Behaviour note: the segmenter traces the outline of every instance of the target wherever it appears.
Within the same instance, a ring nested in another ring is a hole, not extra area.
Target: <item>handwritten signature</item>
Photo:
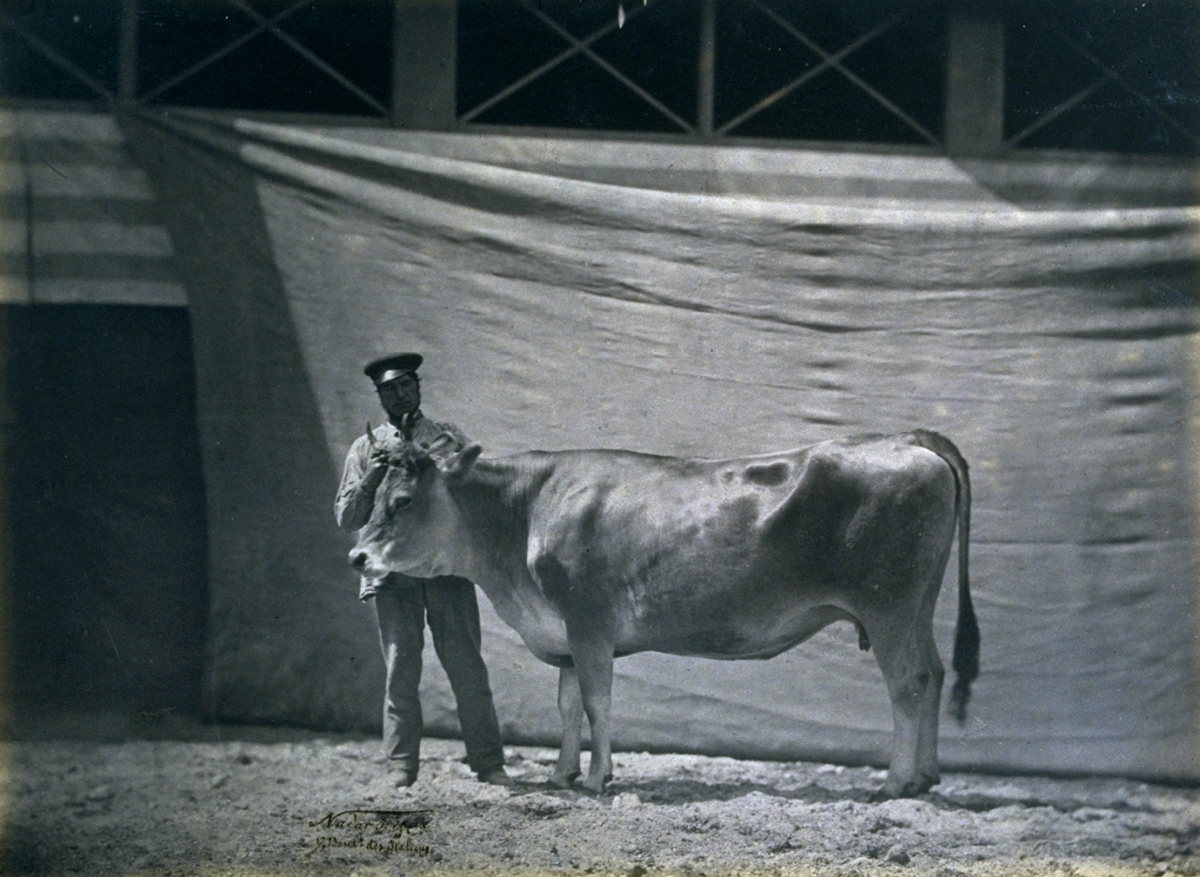
[[[313,839],[313,845],[303,853],[306,858],[316,853],[334,849],[364,849],[385,854],[396,853],[410,853],[422,856],[431,855],[432,846],[415,842],[410,835],[422,832],[431,820],[431,810],[380,810],[352,809],[335,813],[331,812],[319,819],[308,821],[309,828],[323,832]]]

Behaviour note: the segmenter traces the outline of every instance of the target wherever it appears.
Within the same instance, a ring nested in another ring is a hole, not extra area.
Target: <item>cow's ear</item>
[[[446,458],[440,468],[449,478],[456,479],[465,476],[482,452],[482,445],[475,443],[470,445],[451,457]]]

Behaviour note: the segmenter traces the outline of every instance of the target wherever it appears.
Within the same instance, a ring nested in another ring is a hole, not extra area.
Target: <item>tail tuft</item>
[[[965,600],[965,612],[961,594],[957,628],[952,665],[956,675],[950,698],[950,712],[960,726],[965,724],[967,704],[970,696],[971,684],[979,675],[980,630],[967,594]]]

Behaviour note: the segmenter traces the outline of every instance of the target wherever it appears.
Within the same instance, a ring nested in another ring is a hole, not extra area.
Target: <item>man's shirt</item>
[[[361,435],[351,446],[346,458],[341,483],[335,503],[335,514],[339,527],[350,532],[367,524],[374,506],[374,491],[364,490],[360,485],[368,468],[373,447],[366,435]],[[412,445],[427,447],[444,434],[450,435],[455,441],[445,449],[449,453],[457,452],[469,444],[469,440],[454,424],[429,420],[418,411],[412,417]],[[379,587],[385,584],[401,584],[410,578],[399,574],[392,574],[380,579],[361,578],[359,599],[366,600],[374,596]],[[374,445],[394,446],[405,442],[399,428],[388,421],[373,429]]]

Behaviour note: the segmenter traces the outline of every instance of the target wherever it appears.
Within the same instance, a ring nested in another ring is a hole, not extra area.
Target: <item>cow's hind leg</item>
[[[918,739],[917,771],[925,790],[940,782],[940,772],[937,752],[940,702],[944,676],[944,667],[938,653],[933,631],[933,619],[940,586],[941,576],[948,555],[948,551],[942,555],[937,574],[926,591],[917,622],[917,635],[920,647],[923,651],[922,664],[931,675],[930,687],[920,712]]]
[[[921,610],[917,618],[901,625],[896,617],[866,624],[878,663],[886,680],[893,709],[895,729],[889,773],[880,794],[885,798],[914,796],[925,792],[939,781],[937,757],[938,716],[944,671],[933,639],[931,617]]]
[[[573,667],[563,666],[559,672],[558,704],[563,724],[563,732],[557,764],[551,780],[552,784],[560,788],[569,788],[581,774],[581,756],[583,705],[577,673]]]
[[[920,795],[938,782],[937,741],[940,700],[944,671],[933,636],[933,617],[943,575],[952,545],[955,522],[954,482],[942,466],[915,481],[886,518],[893,523],[864,541],[875,546],[878,563],[862,580],[860,612],[856,612],[866,630],[889,690],[895,725],[892,756],[888,776],[880,793],[884,798]]]
[[[913,634],[921,654],[917,664],[930,674],[931,683],[919,711],[918,738],[916,761],[920,791],[926,790],[939,782],[940,774],[937,751],[941,693],[944,676],[944,668],[938,653],[933,631],[933,621],[941,583],[950,552],[950,539],[948,535],[941,551],[936,553],[931,573],[928,578],[916,619]]]

